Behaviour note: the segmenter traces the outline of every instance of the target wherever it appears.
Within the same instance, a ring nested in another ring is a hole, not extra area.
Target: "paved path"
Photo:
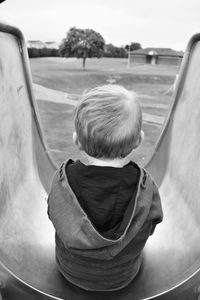
[[[34,93],[37,100],[41,100],[53,102],[57,103],[68,104],[74,106],[76,106],[77,102],[76,100],[70,99],[70,94],[60,91],[47,88],[37,84],[32,85],[34,89]],[[153,115],[154,114],[143,113],[143,119],[145,122],[149,122],[158,124],[162,125],[164,121],[164,117]],[[147,107],[158,108],[166,108],[166,106],[162,104],[158,105],[159,104],[151,105],[147,105],[145,104],[141,106]]]

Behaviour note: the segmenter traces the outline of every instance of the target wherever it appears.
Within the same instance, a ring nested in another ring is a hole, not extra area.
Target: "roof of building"
[[[31,40],[27,41],[27,47],[30,48],[35,48],[39,49],[48,48],[58,49],[59,47],[59,46],[56,42],[52,41],[43,42],[39,40]]]
[[[29,40],[27,43],[27,47],[30,48],[35,48],[39,49],[46,48],[45,43],[41,42],[43,41],[37,40]]]
[[[57,44],[55,41],[47,41],[46,43],[45,41],[46,48],[50,48],[57,49],[59,48],[58,42]]]
[[[160,48],[148,47],[148,48],[136,50],[135,51],[131,51],[131,55],[137,54],[142,55],[155,55],[172,56],[180,56],[182,57],[184,53],[183,51],[177,51],[170,48]]]

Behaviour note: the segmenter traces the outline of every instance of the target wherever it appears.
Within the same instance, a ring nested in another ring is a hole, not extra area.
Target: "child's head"
[[[124,158],[135,148],[140,144],[141,139],[142,114],[140,105],[137,99],[137,95],[133,92],[127,90],[121,86],[115,85],[106,85],[92,89],[84,93],[77,106],[75,116],[75,128],[77,136],[77,140],[80,144],[82,149],[90,156],[95,158],[108,159]]]

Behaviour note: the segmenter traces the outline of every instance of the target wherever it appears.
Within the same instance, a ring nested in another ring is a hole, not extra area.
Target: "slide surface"
[[[49,155],[44,141],[36,105],[33,94],[28,60],[23,36],[19,30],[8,25],[0,24],[0,287],[4,285],[5,299],[18,299],[97,299],[132,299],[137,300],[159,298],[169,295],[169,299],[173,299],[177,293],[194,285],[199,280],[200,258],[200,142],[200,35],[195,35],[190,41],[186,50],[179,77],[177,82],[169,115],[166,121],[160,138],[153,154],[146,166],[158,183],[164,210],[164,222],[158,226],[155,233],[149,240],[145,248],[143,268],[137,279],[126,288],[118,292],[104,293],[86,292],[65,281],[59,273],[56,266],[54,248],[54,230],[47,216],[47,195],[56,166]]]

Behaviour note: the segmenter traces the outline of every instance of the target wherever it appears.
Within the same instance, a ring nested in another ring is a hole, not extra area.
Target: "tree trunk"
[[[87,57],[83,57],[83,68],[85,71],[86,58]]]

